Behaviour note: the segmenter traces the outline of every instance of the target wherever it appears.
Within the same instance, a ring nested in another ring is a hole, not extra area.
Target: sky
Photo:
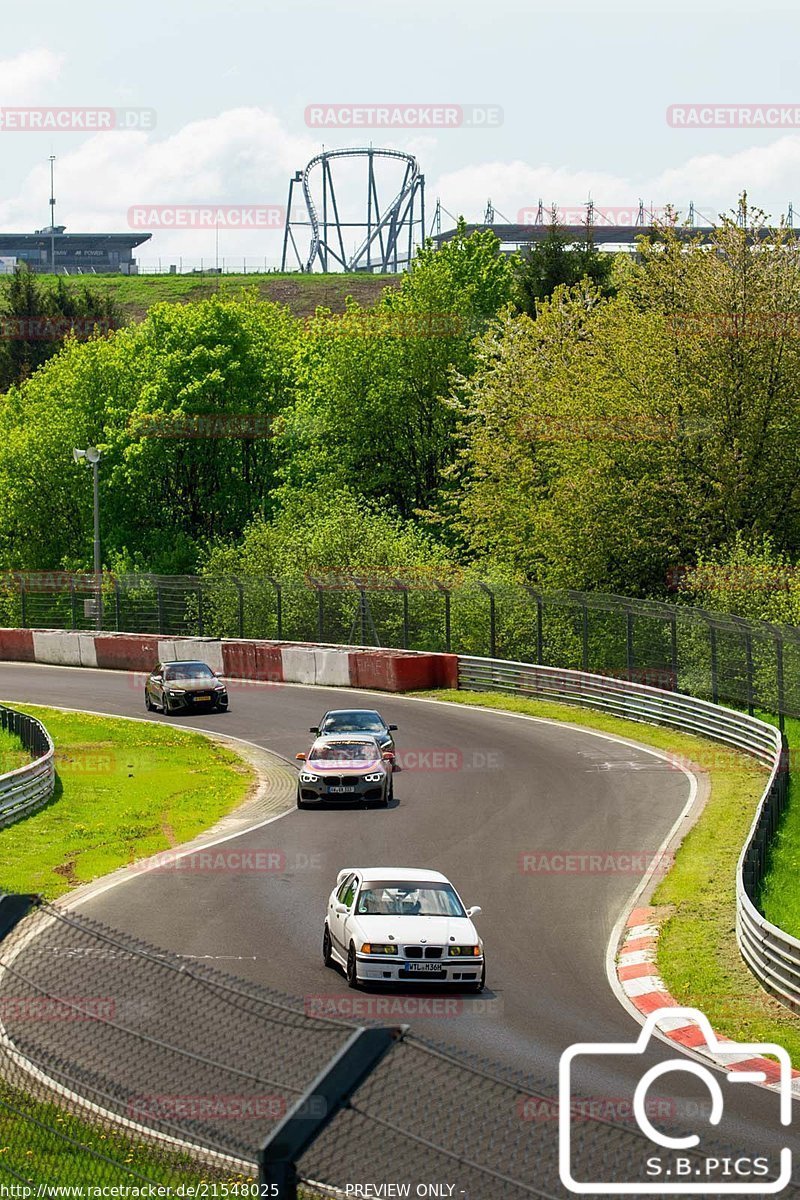
[[[56,221],[71,231],[127,232],[133,221],[147,221],[154,237],[139,253],[142,260],[184,261],[219,255],[277,265],[282,243],[281,228],[167,228],[153,224],[154,206],[285,206],[290,177],[321,149],[373,144],[415,154],[425,175],[428,227],[438,196],[449,228],[452,214],[480,221],[490,197],[497,213],[513,221],[540,201],[573,210],[591,198],[598,209],[676,206],[684,214],[690,201],[709,218],[735,207],[740,191],[776,218],[794,200],[800,216],[800,4],[784,0],[763,9],[737,0],[678,0],[667,8],[625,0],[593,5],[582,0],[285,0],[233,0],[228,6],[203,0],[142,0],[131,6],[91,0],[42,0],[24,6],[1,0],[0,109],[125,109],[141,128],[61,131],[0,127],[0,231],[31,231],[49,224],[49,155],[56,155]],[[463,112],[479,105],[480,124],[348,128],[309,125],[309,108],[340,114],[343,106]],[[670,106],[786,106],[780,127],[671,125]],[[343,205],[353,217],[365,194],[365,179],[353,168],[337,168]],[[387,168],[380,187],[388,198],[397,183]]]

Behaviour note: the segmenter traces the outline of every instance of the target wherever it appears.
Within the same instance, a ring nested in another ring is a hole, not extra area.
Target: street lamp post
[[[97,630],[102,630],[103,620],[102,577],[99,513],[99,464],[101,456],[98,449],[90,446],[84,450],[74,448],[73,455],[76,463],[82,462],[86,465],[92,467],[93,475],[93,562],[95,585],[95,618]]]

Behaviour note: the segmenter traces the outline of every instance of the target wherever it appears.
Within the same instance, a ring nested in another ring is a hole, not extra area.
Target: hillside
[[[68,286],[79,287],[88,282],[94,290],[114,296],[128,320],[140,320],[152,305],[164,301],[178,303],[201,299],[217,293],[239,293],[243,287],[257,288],[261,297],[286,304],[296,316],[304,317],[312,314],[318,306],[325,306],[336,312],[344,311],[346,297],[351,296],[366,308],[375,303],[386,286],[399,286],[402,275],[325,274],[277,273],[264,274],[234,274],[218,276],[199,275],[99,275],[68,277],[65,281]],[[52,277],[42,276],[42,282],[52,282]]]

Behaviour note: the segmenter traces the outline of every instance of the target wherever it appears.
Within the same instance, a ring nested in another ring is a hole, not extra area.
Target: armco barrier
[[[0,706],[0,728],[17,735],[28,752],[36,756],[32,762],[0,776],[0,827],[4,827],[22,818],[48,802],[53,794],[55,783],[54,748],[51,738],[42,724],[31,716]]]
[[[519,663],[479,658],[459,657],[459,687],[504,692],[596,707],[622,718],[664,725],[716,740],[752,756],[770,768],[769,778],[736,868],[736,937],[742,956],[762,986],[794,1010],[800,1011],[800,941],[767,921],[756,905],[766,866],[768,849],[786,800],[787,778],[784,738],[778,729],[751,716],[704,701],[643,685],[604,676]]]

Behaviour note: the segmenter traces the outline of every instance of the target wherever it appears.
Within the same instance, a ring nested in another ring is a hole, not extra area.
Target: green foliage
[[[83,282],[79,288],[67,286],[63,277],[59,277],[54,286],[49,286],[25,267],[17,267],[11,276],[0,281],[0,364],[0,392],[22,382],[58,351],[69,334],[84,341],[96,331],[107,332],[122,325],[121,311],[114,298]]]
[[[299,357],[296,399],[278,427],[285,458],[283,500],[323,484],[330,490],[354,486],[367,499],[386,499],[404,518],[435,504],[444,469],[452,461],[455,414],[448,400],[454,370],[468,376],[474,367],[473,338],[512,296],[511,264],[499,253],[498,239],[489,232],[466,236],[462,222],[455,237],[439,251],[423,248],[398,289],[386,291],[374,309],[366,310],[352,301],[341,317],[321,309],[309,324]]]
[[[557,219],[557,210],[553,209],[544,238],[515,259],[514,268],[518,308],[530,316],[535,318],[540,303],[551,296],[558,286],[572,287],[587,280],[595,286],[601,294],[610,295],[615,291],[613,276],[614,259],[610,254],[596,250],[591,227],[587,226],[585,239],[577,244],[573,243]]]
[[[73,340],[42,370],[0,402],[0,534],[0,561],[12,568],[86,565],[91,545],[91,488],[88,476],[72,463],[72,446],[98,445],[103,455],[100,469],[102,534],[106,563],[177,572],[194,569],[199,548],[214,537],[236,537],[254,513],[269,513],[276,457],[273,421],[291,393],[297,324],[285,310],[245,294],[239,300],[211,299],[189,306],[158,305],[141,324],[81,345]]]
[[[763,620],[785,625],[800,625],[800,577],[785,553],[776,549],[768,534],[759,540],[749,540],[738,532],[733,542],[729,547],[719,547],[698,555],[698,562],[680,578],[680,593],[688,602],[712,611],[730,613],[756,620]]]

